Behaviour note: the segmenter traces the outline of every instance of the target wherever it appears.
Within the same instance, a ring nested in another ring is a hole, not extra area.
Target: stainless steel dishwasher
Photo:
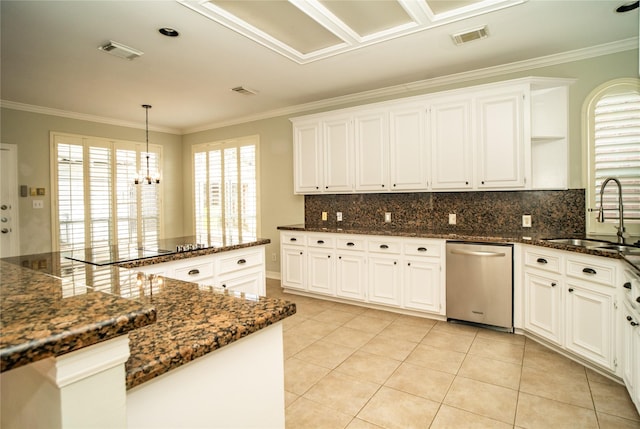
[[[513,245],[460,242],[447,242],[446,249],[446,311],[447,319],[471,322],[501,328],[513,332]]]

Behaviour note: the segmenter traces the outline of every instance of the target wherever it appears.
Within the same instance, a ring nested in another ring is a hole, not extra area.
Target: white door
[[[539,335],[556,344],[561,345],[563,340],[561,320],[564,313],[561,306],[562,286],[559,280],[536,275],[529,272],[525,272],[525,320],[524,324],[526,329]]]
[[[283,246],[281,254],[281,280],[283,287],[306,290],[306,283],[304,279],[305,271],[305,259],[304,248],[300,246]]]
[[[321,138],[321,131],[319,122],[310,122],[306,123],[294,124],[293,132],[294,136],[294,191],[299,194],[318,193],[322,191],[323,167],[323,158]]]
[[[353,190],[352,180],[353,162],[353,140],[351,118],[349,116],[326,120],[323,123],[324,159],[324,192],[349,192]]]
[[[0,215],[0,257],[17,256],[20,252],[19,232],[18,221],[18,186],[17,163],[17,145],[2,143],[0,149]]]
[[[335,276],[334,272],[335,262],[334,264],[335,258],[332,252],[323,249],[319,250],[309,250],[308,253],[307,267],[308,271],[308,290],[313,292],[325,294],[329,295],[333,295],[335,290]]]
[[[426,133],[426,106],[422,105],[398,107],[390,112],[390,166],[391,190],[424,190],[428,188],[428,147]]]
[[[368,267],[368,275],[369,283],[368,300],[374,303],[387,304],[396,306],[400,304],[399,288],[400,286],[400,267],[397,259],[381,256],[373,256],[369,258]]]
[[[365,298],[366,274],[366,270],[365,257],[363,252],[342,252],[337,255],[336,282],[336,295],[340,297],[361,300]]]
[[[441,311],[440,286],[440,266],[439,262],[431,262],[415,258],[406,261],[404,267],[404,274],[403,281],[405,289],[404,300],[404,306],[411,309],[422,310],[438,313]]]
[[[356,172],[355,187],[357,191],[376,191],[380,192],[389,190],[389,174],[388,119],[385,111],[372,111],[361,113],[354,118],[356,157],[355,155]]]

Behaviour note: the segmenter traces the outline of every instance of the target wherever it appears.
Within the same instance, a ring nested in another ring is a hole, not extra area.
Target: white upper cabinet
[[[392,191],[411,191],[424,190],[429,187],[428,170],[429,151],[426,133],[426,106],[423,102],[418,104],[401,105],[391,108],[389,115],[390,121],[390,143],[389,147],[390,157],[390,185]]]
[[[523,188],[525,184],[525,153],[524,104],[525,92],[524,88],[516,88],[503,91],[490,91],[476,98],[477,127],[475,131],[477,140],[476,145],[476,159],[478,178],[476,187],[488,189]]]
[[[540,189],[568,189],[568,87],[574,80],[546,78],[524,78],[515,80],[460,89],[323,113],[292,119],[294,127],[294,188],[296,193],[387,192]]]
[[[360,111],[354,116],[355,139],[356,154],[355,161],[356,180],[355,187],[356,191],[374,191],[379,192],[389,190],[389,147],[388,124],[388,114],[385,110]]]
[[[473,167],[474,151],[472,133],[472,104],[470,99],[452,100],[445,99],[433,102],[429,108],[429,121],[431,160],[431,186],[433,190],[472,189],[473,185]]]

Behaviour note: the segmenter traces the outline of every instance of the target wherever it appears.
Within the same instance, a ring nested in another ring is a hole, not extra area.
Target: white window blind
[[[242,139],[197,145],[193,147],[195,229],[197,237],[206,237],[216,240],[232,240],[257,238],[258,198],[258,175],[257,156],[258,138],[253,136]]]
[[[155,246],[160,235],[161,227],[161,213],[160,184],[134,184],[135,176],[146,159],[143,144],[52,133],[52,153],[58,154],[52,166],[54,205],[54,242],[60,251],[91,248],[95,251],[106,246]],[[150,145],[150,165],[159,171],[161,156],[161,146]]]
[[[594,117],[594,132],[593,149],[594,157],[592,191],[595,197],[596,209],[600,208],[600,193],[601,185],[607,177],[615,177],[620,181],[622,188],[625,224],[640,223],[640,93],[636,90],[602,96],[595,104]],[[605,211],[605,222],[618,223],[618,189],[614,182],[609,182],[604,192],[602,204]]]

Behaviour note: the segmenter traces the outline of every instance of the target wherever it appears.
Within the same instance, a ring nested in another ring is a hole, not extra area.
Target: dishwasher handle
[[[477,251],[455,250],[451,250],[452,255],[453,254],[470,256],[493,257],[505,257],[507,253],[499,252]]]

